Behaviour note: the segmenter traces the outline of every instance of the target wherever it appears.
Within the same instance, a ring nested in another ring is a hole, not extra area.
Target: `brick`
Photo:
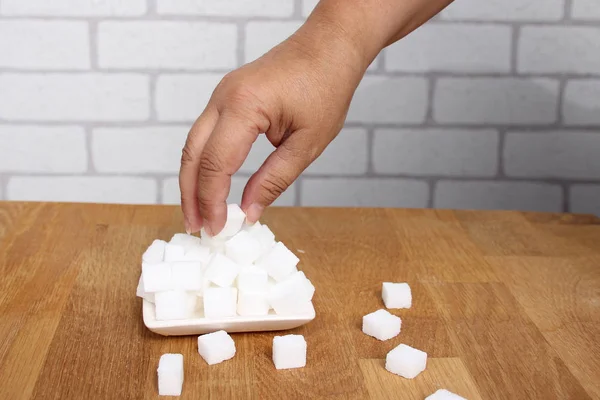
[[[570,212],[579,213],[592,214],[600,216],[600,185],[574,185],[569,189],[570,207]]]
[[[7,187],[7,199],[12,200],[35,201],[87,202],[104,203],[145,204],[152,204],[156,202],[157,185],[154,179],[123,177],[65,176],[67,177],[14,177],[9,180]]]
[[[11,20],[0,21],[0,68],[41,69],[62,69],[77,70],[90,68],[89,30],[86,22],[68,21]]]
[[[5,15],[54,16],[138,16],[146,13],[146,0],[81,0],[1,0],[0,13]]]
[[[294,0],[255,0],[251,1],[243,0],[229,0],[225,1],[203,0],[157,0],[157,10],[159,14],[182,15],[232,16],[239,17],[254,17],[258,16],[267,17],[287,17],[292,15],[294,10]]]
[[[435,186],[434,207],[449,209],[471,209],[484,210],[488,209],[501,210],[512,210],[554,212],[562,211],[562,188],[558,185],[524,182],[507,182],[473,181],[466,182],[454,181],[441,181]]]
[[[429,191],[427,183],[415,180],[368,178],[347,179],[339,178],[303,178],[301,204],[303,206],[363,207],[426,207]]]
[[[368,150],[367,145],[367,132],[365,129],[351,128],[347,128],[342,130],[339,134],[329,145],[319,157],[305,170],[305,174],[326,174],[337,175],[360,174],[365,173],[367,169]]]
[[[520,0],[488,0],[484,1],[476,0],[463,0],[456,1],[449,5],[441,14],[441,19],[456,20],[493,21],[521,21],[525,20],[540,21],[554,21],[559,20],[563,17],[564,11],[564,0],[546,0],[542,1]]]
[[[600,8],[599,4],[597,0],[572,0],[571,11],[571,17],[575,19],[586,20],[600,20]]]
[[[296,21],[291,21],[287,22],[250,22],[246,25],[245,40],[245,63],[250,62],[258,58],[283,41],[293,34],[302,24],[302,22]]]
[[[504,164],[507,175],[518,177],[597,179],[600,175],[600,134],[596,132],[574,131],[549,131],[532,133],[524,132],[511,132],[507,134],[504,151]]]
[[[521,33],[518,45],[517,68],[520,73],[560,73],[583,74],[597,74],[600,69],[600,27],[547,26],[526,26],[521,29]]]
[[[181,74],[176,75],[162,75],[158,77],[156,85],[155,104],[158,120],[163,121],[182,121],[191,122],[195,121],[205,108],[214,90],[225,74],[205,74],[201,75]]]
[[[318,0],[302,0],[302,13],[304,17],[308,17],[318,3]]]
[[[264,134],[261,134],[254,143],[249,154],[248,155],[239,170],[239,172],[250,173],[256,172],[270,154],[275,151],[275,147],[270,143]]]
[[[0,74],[0,117],[9,120],[85,121],[135,121],[146,120],[149,115],[149,81],[147,76],[136,74],[107,74],[95,73],[73,74],[60,73],[38,74],[7,74]]]
[[[82,127],[68,126],[54,126],[50,127],[17,125],[0,125],[0,171],[17,172],[70,173],[81,173],[87,171],[87,154],[85,133]]]
[[[100,23],[98,27],[98,62],[100,67],[105,68],[177,69],[192,70],[221,69],[230,69],[236,66],[236,53],[237,29],[234,24],[220,23],[173,21],[110,21]]]
[[[571,80],[566,83],[563,100],[563,113],[564,123],[568,125],[589,125],[600,124],[600,79],[585,79],[580,80]]]
[[[480,130],[418,129],[383,129],[375,131],[373,160],[375,171],[381,173],[424,175],[462,176],[494,176],[497,171],[497,148],[499,140],[497,131],[490,129]]]
[[[429,23],[420,27],[404,38],[386,49],[385,68],[390,71],[416,72],[427,71],[470,72],[509,72],[511,56],[511,30],[510,26],[473,24],[439,24]]]
[[[169,178],[164,180],[162,187],[163,193],[163,198],[162,200],[164,204],[180,204],[180,191],[178,178]],[[243,191],[248,180],[246,177],[233,176],[229,196],[227,200],[228,203],[232,203],[241,204],[241,202]],[[294,183],[272,204],[275,206],[291,206],[295,205],[296,187],[298,183]]]
[[[175,126],[163,127],[149,126],[140,128],[99,128],[93,130],[92,149],[92,157],[94,165],[97,171],[111,173],[138,173],[142,172],[179,173],[181,154],[189,130],[189,126]]]
[[[557,120],[557,105],[559,93],[557,80],[548,79],[504,78],[440,78],[437,83],[434,95],[434,118],[437,122],[446,123],[482,124],[486,123],[499,124],[550,124]]]
[[[428,85],[425,78],[417,77],[387,77],[370,75],[363,78],[356,91],[349,110],[347,118],[347,122],[386,123],[420,123],[424,121],[427,109]]]

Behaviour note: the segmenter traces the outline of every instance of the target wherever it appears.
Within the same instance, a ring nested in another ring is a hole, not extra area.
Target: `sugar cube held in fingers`
[[[210,366],[233,358],[236,352],[235,343],[229,334],[223,330],[203,335],[198,337],[198,351],[200,355]]]
[[[390,309],[406,308],[410,308],[412,304],[412,295],[410,287],[407,283],[400,283],[384,282],[382,285],[382,296],[385,306]]]
[[[384,308],[363,316],[362,329],[364,333],[377,339],[383,341],[390,339],[398,335],[401,330],[401,319],[398,317],[391,314],[387,311]]]
[[[290,334],[291,335],[279,336],[274,336],[272,354],[274,364],[277,369],[283,369],[300,368],[306,366],[307,347],[307,343],[302,335],[298,335]]]
[[[427,353],[404,344],[401,344],[387,354],[385,367],[388,371],[408,379],[413,379],[425,370],[427,361]]]
[[[425,400],[466,400],[466,399],[460,396],[445,389],[439,389],[434,393],[425,398]]]
[[[227,239],[233,236],[240,231],[244,222],[246,218],[245,214],[237,204],[227,204],[227,217],[225,225],[223,229],[218,234],[213,236],[216,239]]]
[[[182,387],[184,379],[184,373],[183,354],[172,354],[168,353],[162,355],[160,358],[157,370],[158,378],[158,387],[159,395],[164,396],[180,396],[182,392]]]

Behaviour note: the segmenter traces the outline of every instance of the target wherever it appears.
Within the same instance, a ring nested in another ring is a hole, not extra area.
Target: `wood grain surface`
[[[478,212],[434,210],[270,208],[263,219],[281,240],[293,250],[302,249],[300,266],[317,287],[314,300],[317,316],[312,323],[288,332],[303,334],[308,342],[308,363],[303,369],[277,371],[271,361],[272,333],[232,334],[238,350],[234,359],[210,367],[198,356],[196,337],[163,337],[146,330],[141,317],[141,300],[135,296],[142,252],[154,238],[168,239],[183,228],[179,207],[26,203],[0,202],[0,399],[129,399],[158,398],[156,370],[160,355],[167,352],[184,353],[185,377],[182,399],[421,399],[442,387],[471,399],[600,399],[600,220],[591,216],[505,212]],[[403,319],[402,333],[384,343],[361,333],[362,316],[383,307],[380,287],[383,281],[409,282],[413,292],[413,308],[391,311]],[[383,369],[385,354],[401,342],[428,352],[428,369],[412,381],[392,374]]]

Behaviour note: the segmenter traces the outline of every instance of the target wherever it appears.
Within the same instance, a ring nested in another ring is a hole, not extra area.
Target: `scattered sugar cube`
[[[158,263],[164,261],[165,245],[167,244],[165,241],[156,239],[152,243],[147,249],[142,256],[142,261],[148,263]]]
[[[206,278],[217,285],[223,287],[227,287],[232,285],[238,274],[239,270],[239,265],[224,255],[218,253],[213,255],[213,256],[209,262],[206,272]]]
[[[170,354],[168,353],[161,355],[157,371],[158,375],[158,385],[159,395],[164,396],[181,396],[182,388],[184,377],[183,354]]]
[[[426,369],[427,353],[403,344],[401,344],[387,354],[385,367],[388,371],[408,379],[413,379],[423,371]]]
[[[147,293],[151,293],[168,290],[172,289],[171,279],[172,271],[169,263],[162,262],[156,264],[142,263],[142,275],[144,290]]]
[[[183,233],[175,233],[169,242],[169,244],[183,246],[186,253],[192,248],[201,244],[201,240],[199,237]]]
[[[425,398],[425,400],[466,400],[466,399],[460,396],[445,389],[439,389],[434,393]]]
[[[282,243],[278,242],[258,261],[257,266],[266,270],[269,275],[277,281],[281,281],[293,273],[297,271],[297,265],[300,259]]]
[[[225,243],[225,255],[237,263],[252,263],[258,259],[261,254],[260,242],[249,233],[242,230]]]
[[[200,355],[210,366],[233,358],[236,352],[235,343],[229,334],[225,330],[221,330],[216,332],[199,336],[198,339],[198,351]]]
[[[362,331],[368,335],[377,338],[378,340],[385,341],[398,335],[401,330],[401,319],[398,317],[391,314],[383,308],[372,313],[363,316]]]
[[[203,296],[204,314],[206,318],[212,318],[231,317],[236,315],[237,303],[237,289],[228,287],[218,287],[214,288],[210,287],[205,289]]]
[[[267,315],[270,309],[270,306],[267,298],[267,294],[264,292],[241,291],[241,289],[238,293],[237,314],[243,316],[254,316]]]
[[[196,261],[205,264],[209,261],[210,257],[210,249],[208,246],[200,245],[195,245],[187,250],[184,255],[184,260],[189,261]]]
[[[196,300],[197,298],[195,294],[183,291],[169,290],[155,293],[155,312],[157,320],[178,320],[192,318],[196,306]]]
[[[225,239],[229,238],[233,236],[240,231],[244,222],[246,218],[245,214],[237,204],[228,204],[227,209],[227,219],[224,228],[213,238],[221,239]]]
[[[273,340],[273,347],[272,351],[273,361],[276,369],[287,369],[304,367],[306,364],[307,344],[305,338],[301,335],[291,335],[279,336],[275,336]]]
[[[306,309],[306,303],[309,303],[312,296],[312,294],[307,288],[305,281],[305,279],[300,276],[296,275],[289,279],[279,282],[272,287],[269,292],[268,298],[270,306],[275,310],[276,314],[281,315],[299,314]]]
[[[185,259],[184,254],[185,256],[185,251],[184,247],[180,245],[167,243],[165,246],[165,254],[164,258],[165,262],[184,261]]]
[[[188,261],[186,262],[181,261],[171,263],[172,275],[172,288],[176,290],[189,291],[196,291],[194,292],[202,291],[202,285],[203,281],[201,263]]]
[[[138,285],[136,291],[136,296],[140,297],[152,303],[154,303],[154,293],[149,293],[145,292],[143,284],[143,278],[141,274],[139,280]]]
[[[249,266],[241,269],[237,278],[237,288],[242,291],[268,291],[268,275],[266,271],[255,266]]]
[[[411,290],[407,283],[398,283],[384,282],[382,286],[382,297],[386,308],[394,309],[397,308],[411,308],[412,299]]]

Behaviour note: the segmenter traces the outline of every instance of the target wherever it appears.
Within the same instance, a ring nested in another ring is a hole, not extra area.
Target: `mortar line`
[[[564,96],[567,79],[566,75],[559,81],[558,94],[556,114],[557,119],[555,124],[557,129],[564,126],[564,117],[563,112]]]
[[[157,176],[155,180],[157,184],[156,200],[156,204],[163,204],[164,196],[164,184],[163,186],[164,180],[165,179]]]
[[[497,170],[496,179],[503,179],[507,178],[505,174],[504,160],[503,153],[504,155],[504,150],[506,138],[506,130],[499,130],[498,136],[497,157],[497,165],[498,163]]]
[[[300,19],[301,18],[305,18],[303,15],[303,1],[301,0],[294,0],[294,9],[291,17]]]
[[[566,182],[561,185],[562,195],[562,203],[561,207],[563,212],[569,212],[570,210],[569,188],[569,184]]]
[[[147,2],[147,6],[146,15],[149,16],[158,16],[157,4],[157,0],[146,0]]]
[[[90,66],[90,71],[94,71],[98,69],[98,54],[97,43],[98,43],[97,39],[98,35],[97,36],[98,30],[98,21],[89,21],[88,30],[89,28],[89,34]]]
[[[367,158],[367,162],[365,174],[368,176],[375,173],[374,162],[374,147],[375,133],[373,127],[367,130],[366,136]]]
[[[427,105],[425,119],[421,125],[436,124],[434,117],[434,105],[435,93],[437,86],[438,82],[435,73],[431,73],[428,78],[427,85],[428,83],[427,90]]]
[[[245,64],[245,57],[246,59],[245,50],[245,42],[246,22],[240,20],[236,25],[237,29],[236,38],[236,63],[238,68]]]
[[[295,192],[294,201],[294,206],[298,207],[301,206],[302,195],[303,187],[303,182],[304,180],[303,175],[300,175],[298,179],[296,181],[295,188],[296,188]]]
[[[426,205],[426,208],[434,209],[434,205],[435,193],[437,189],[437,180],[433,179],[427,179],[426,182],[428,186],[428,197]]]
[[[149,111],[148,122],[156,124],[158,120],[157,110],[156,103],[156,87],[158,78],[158,74],[154,73],[150,73],[152,74],[148,74],[149,80]]]
[[[573,0],[565,0],[564,4],[563,17],[560,21],[572,21],[572,8]]]
[[[0,172],[0,200],[7,200],[8,198],[8,192],[7,194],[8,188],[8,184],[9,176],[5,174]]]
[[[85,137],[85,141],[87,156],[87,168],[86,173],[93,174],[97,173],[93,160],[93,131],[92,133],[93,128],[90,126],[84,126]]]
[[[510,54],[510,71],[513,76],[516,76],[518,73],[518,47],[521,31],[520,25],[513,25],[511,29],[511,34],[510,47],[511,45]]]

